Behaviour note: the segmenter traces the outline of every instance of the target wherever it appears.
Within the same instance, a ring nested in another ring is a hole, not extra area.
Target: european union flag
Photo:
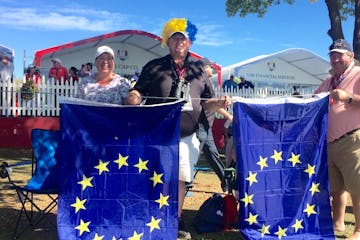
[[[311,98],[303,99],[290,97],[286,98],[259,100],[244,99],[234,103],[234,143],[236,154],[238,172],[240,205],[239,216],[239,227],[242,234],[248,239],[335,239],[333,231],[330,204],[327,161],[327,149],[326,140],[328,105],[329,99],[327,94]]]
[[[60,162],[61,182],[58,206],[58,228],[59,238],[64,240],[83,239],[99,240],[112,239],[128,239],[132,240],[141,239],[176,239],[178,223],[177,217],[178,201],[178,164],[180,129],[181,102],[172,103],[154,106],[118,106],[107,104],[90,103],[86,101],[73,102],[64,98],[61,102],[61,157]]]

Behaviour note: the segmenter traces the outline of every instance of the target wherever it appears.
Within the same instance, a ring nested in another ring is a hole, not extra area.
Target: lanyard
[[[351,70],[355,65],[353,64],[351,64],[339,78],[335,78],[335,75],[331,80],[331,84],[330,82],[331,89],[328,89],[331,91],[339,87],[337,86],[350,74]],[[334,99],[332,98],[330,98],[330,106],[333,105],[334,101]]]
[[[351,64],[340,77],[336,79],[335,77],[332,78],[331,83],[331,85],[330,83],[332,89],[329,90],[331,90],[336,89],[341,82],[348,76],[355,65],[353,64]]]
[[[334,77],[333,79],[332,77],[331,84],[331,90],[333,90],[337,88],[337,87],[341,82],[344,78],[345,77],[341,77],[337,79]]]
[[[179,73],[179,78],[182,82],[184,79],[184,75],[186,72],[186,67],[185,67],[181,69],[180,69],[179,65],[176,64],[178,75]]]

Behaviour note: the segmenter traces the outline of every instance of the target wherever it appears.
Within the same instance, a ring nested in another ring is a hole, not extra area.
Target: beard
[[[349,64],[345,64],[344,62],[340,62],[338,63],[337,63],[333,65],[332,66],[332,72],[334,76],[338,77],[344,73],[347,68],[348,68]]]

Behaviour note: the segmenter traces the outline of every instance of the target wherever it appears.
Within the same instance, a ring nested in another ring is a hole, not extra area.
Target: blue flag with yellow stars
[[[58,232],[60,240],[89,239],[93,240],[120,239],[132,240],[157,239],[176,239],[178,224],[177,211],[178,207],[178,163],[180,131],[181,102],[152,106],[123,106],[90,102],[82,100],[62,99],[60,103],[61,109],[61,121],[60,163],[61,182],[58,205]]]
[[[238,99],[234,104],[234,121],[233,130],[239,189],[239,229],[246,239],[292,239],[296,240],[335,239],[333,230],[330,203],[327,161],[327,148],[326,139],[329,96],[325,94],[321,94],[307,99],[290,97],[263,100],[247,99]]]

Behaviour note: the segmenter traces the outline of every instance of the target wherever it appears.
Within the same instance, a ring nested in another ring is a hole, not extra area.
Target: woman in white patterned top
[[[97,49],[95,57],[95,65],[97,69],[97,72],[89,76],[82,78],[79,85],[77,97],[82,99],[105,103],[122,104],[127,97],[129,91],[131,87],[131,84],[129,80],[115,73],[114,72],[115,63],[114,60],[114,52],[110,47],[106,46],[102,46]]]

